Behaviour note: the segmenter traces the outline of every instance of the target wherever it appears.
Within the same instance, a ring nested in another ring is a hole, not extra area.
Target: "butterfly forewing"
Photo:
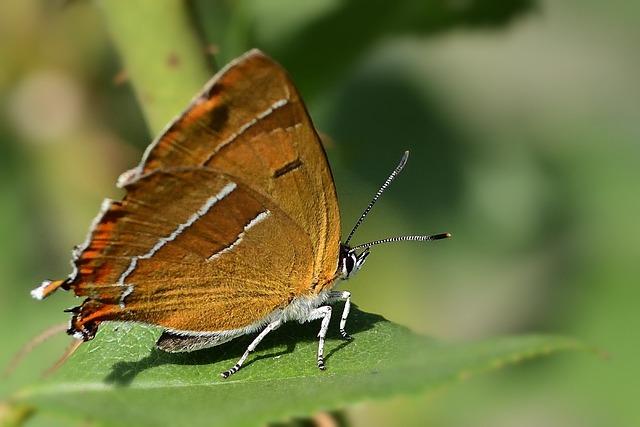
[[[214,77],[186,111],[174,121],[147,151],[140,166],[124,177],[131,179],[157,169],[181,166],[207,166],[236,177],[274,202],[310,236],[313,249],[314,277],[309,286],[315,288],[326,286],[335,276],[339,248],[340,220],[334,183],[324,150],[298,93],[284,69],[259,51],[254,50],[233,62]]]
[[[123,175],[118,183],[128,191],[123,201],[108,201],[93,226],[87,240],[74,254],[74,271],[66,281],[45,282],[33,296],[44,297],[60,286],[88,299],[74,311],[71,332],[90,340],[102,320],[132,320],[159,325],[174,331],[213,332],[242,328],[259,322],[275,310],[286,307],[296,296],[314,295],[331,286],[336,276],[339,248],[340,223],[335,188],[324,150],[297,91],[283,68],[255,49],[233,62],[214,77],[183,114],[176,118],[148,148],[139,166]]]
[[[260,118],[265,117],[287,104],[291,96],[289,79],[273,61],[258,51],[253,50],[227,65],[207,83],[200,94],[195,97],[185,112],[178,116],[148,148],[137,171],[139,176],[156,169],[180,166],[203,166],[213,156],[240,136],[254,132],[260,127]],[[286,119],[278,125],[282,127],[288,126]]]

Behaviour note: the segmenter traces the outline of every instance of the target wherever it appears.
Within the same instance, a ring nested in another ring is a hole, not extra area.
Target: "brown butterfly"
[[[431,236],[407,236],[390,238],[350,247],[349,241],[378,198],[407,162],[408,151],[372,200],[345,241],[340,244],[340,220],[336,192],[326,155],[299,94],[284,69],[258,50],[252,50],[229,64],[212,78],[183,114],[170,123],[160,136],[148,147],[139,166],[123,174],[117,183],[127,191],[122,201],[105,200],[83,244],[73,250],[73,272],[64,280],[46,281],[31,294],[41,300],[60,287],[86,299],[80,306],[67,310],[72,313],[68,333],[82,342],[93,339],[101,322],[114,320],[152,324],[165,329],[155,345],[166,352],[185,352],[216,346],[245,334],[260,332],[234,367],[221,374],[225,378],[238,371],[247,358],[265,336],[289,320],[304,322],[321,319],[316,366],[324,370],[323,347],[332,311],[331,302],[345,300],[339,331],[343,339],[351,339],[344,329],[350,307],[350,292],[332,290],[338,279],[348,279],[362,267],[373,245],[404,240],[434,240],[449,237],[448,233]]]

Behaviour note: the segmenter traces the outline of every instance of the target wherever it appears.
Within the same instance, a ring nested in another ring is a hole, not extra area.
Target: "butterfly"
[[[105,199],[85,241],[73,250],[72,273],[64,280],[46,281],[30,293],[41,300],[60,288],[85,298],[81,305],[67,310],[72,315],[67,332],[81,343],[93,339],[103,321],[137,322],[161,327],[163,331],[155,346],[167,352],[186,352],[217,346],[243,335],[259,332],[236,364],[221,375],[226,378],[238,371],[263,338],[287,321],[307,322],[321,319],[316,364],[324,371],[324,345],[334,302],[345,301],[338,331],[343,339],[351,339],[345,328],[350,309],[350,292],[333,289],[338,281],[351,278],[364,264],[373,245],[404,240],[432,241],[451,236],[447,233],[428,236],[400,236],[350,247],[352,236],[385,189],[404,167],[408,152],[381,187],[344,242],[340,243],[340,218],[335,185],[325,152],[303,103],[286,70],[259,50],[251,50],[225,67],[210,80],[182,114],[172,121],[146,150],[139,165],[119,177],[117,185],[127,191],[122,201]]]

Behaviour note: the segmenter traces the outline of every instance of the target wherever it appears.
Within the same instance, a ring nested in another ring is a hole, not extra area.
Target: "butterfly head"
[[[358,254],[356,250],[351,248],[347,245],[341,244],[340,248],[339,263],[340,279],[346,280],[353,276],[364,264],[370,252],[369,248],[366,248]]]

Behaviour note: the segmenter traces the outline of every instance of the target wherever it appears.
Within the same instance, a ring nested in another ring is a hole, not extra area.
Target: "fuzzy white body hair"
[[[302,296],[294,298],[290,304],[282,309],[276,309],[268,315],[249,325],[241,328],[221,331],[202,332],[198,331],[184,331],[180,330],[166,329],[167,331],[177,335],[201,337],[210,337],[206,346],[199,346],[199,348],[204,348],[216,346],[222,344],[240,336],[257,332],[262,330],[268,325],[278,320],[284,323],[290,321],[297,321],[302,324],[313,318],[311,314],[317,308],[325,303],[329,298],[330,291],[323,291],[318,294],[311,296]],[[191,351],[191,348],[186,348],[178,351]]]

